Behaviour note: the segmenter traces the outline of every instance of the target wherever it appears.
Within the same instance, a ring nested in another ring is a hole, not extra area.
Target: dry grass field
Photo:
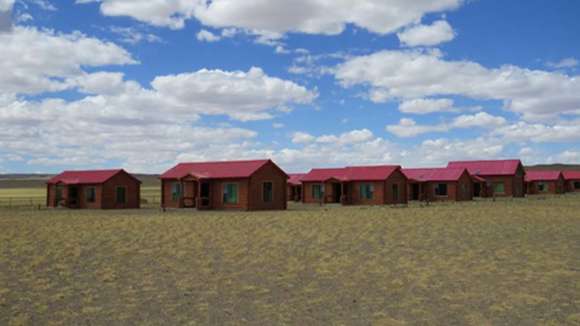
[[[559,199],[491,201],[403,208],[377,207],[324,207],[293,205],[289,211],[256,213],[171,211],[162,213],[154,209],[134,211],[0,210],[0,325],[156,325],[201,324],[224,325],[415,325],[580,325],[580,196],[565,196]]]

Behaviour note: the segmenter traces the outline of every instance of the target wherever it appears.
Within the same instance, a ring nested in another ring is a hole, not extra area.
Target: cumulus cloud
[[[170,98],[173,104],[184,109],[209,114],[226,114],[235,119],[242,120],[252,120],[267,119],[271,117],[269,110],[274,109],[285,110],[286,105],[297,104],[309,104],[317,97],[317,93],[295,83],[266,75],[262,69],[255,67],[246,72],[239,71],[233,72],[203,69],[193,73],[156,77],[151,84],[161,98]]]
[[[469,61],[446,61],[439,51],[425,51],[409,50],[407,51],[382,51],[369,55],[352,58],[339,65],[335,71],[335,76],[345,88],[357,85],[369,85],[369,98],[375,102],[383,102],[400,99],[410,99],[434,96],[448,96],[455,95],[480,100],[502,100],[506,109],[523,115],[525,119],[531,120],[552,117],[567,113],[580,114],[580,79],[560,73],[526,69],[514,66],[504,66],[497,68],[487,68],[477,63]]]
[[[399,111],[403,113],[412,114],[426,114],[438,112],[456,112],[459,110],[454,107],[454,101],[450,99],[414,99],[410,100],[406,100],[400,103],[399,107]]]
[[[546,65],[551,68],[559,69],[574,68],[578,66],[579,62],[577,59],[570,57],[569,58],[565,58],[557,62],[548,62]]]
[[[158,43],[163,42],[161,38],[155,34],[146,32],[137,27],[125,27],[113,26],[109,28],[113,33],[119,36],[119,40],[124,43],[132,44],[132,45],[144,42],[149,43]]]
[[[537,123],[532,123],[532,124],[521,121],[517,123],[505,126],[494,131],[494,135],[500,136],[509,141],[520,142],[547,143],[567,142],[576,143],[580,137],[580,121],[574,121],[567,123],[559,123],[552,125]]]
[[[491,115],[485,112],[480,112],[473,115],[462,115],[457,117],[448,123],[443,123],[435,125],[418,125],[415,120],[407,118],[401,119],[397,125],[389,125],[385,127],[387,131],[399,137],[414,137],[422,134],[436,132],[447,132],[453,129],[464,128],[486,128],[493,129],[505,125],[507,122],[505,118]]]
[[[70,34],[58,33],[51,30],[40,30],[30,27],[16,27],[9,33],[0,33],[0,43],[2,47],[0,54],[0,93],[33,94],[66,90],[75,86],[75,78],[84,74],[83,67],[96,67],[108,65],[122,65],[138,63],[126,50],[112,43],[89,37],[79,32],[75,32]],[[32,55],[22,55],[28,52]]]
[[[408,47],[425,46],[434,46],[442,43],[452,41],[455,37],[455,32],[446,20],[439,20],[430,25],[416,25],[408,28],[401,32],[397,33],[397,35],[401,43]]]
[[[221,40],[221,37],[207,30],[203,29],[197,33],[196,38],[200,41],[211,42],[215,42]]]
[[[337,1],[315,0],[299,0],[295,1],[275,0],[266,1],[260,0],[233,1],[225,0],[194,0],[147,1],[147,5],[130,0],[77,0],[77,3],[101,2],[100,7],[102,14],[110,16],[128,16],[140,21],[159,26],[164,26],[175,29],[183,28],[188,19],[198,19],[203,25],[215,28],[238,28],[254,34],[278,38],[289,32],[332,35],[341,34],[347,24],[352,24],[378,34],[391,33],[405,26],[420,21],[423,16],[429,13],[442,12],[455,9],[462,5],[463,0],[440,0],[413,2],[402,0],[345,0]]]

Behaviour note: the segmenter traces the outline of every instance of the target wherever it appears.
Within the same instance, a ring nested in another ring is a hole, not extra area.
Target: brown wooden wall
[[[135,179],[129,175],[124,173],[119,173],[106,181],[102,186],[102,204],[101,208],[106,209],[133,209],[140,208],[140,183]],[[116,187],[126,187],[126,203],[116,203]]]
[[[385,204],[406,204],[408,201],[407,186],[407,182],[408,182],[407,178],[401,171],[397,170],[386,180],[385,187]],[[397,184],[399,189],[399,196],[398,200],[394,200],[393,187],[394,184]]]
[[[566,183],[566,192],[580,192],[580,188],[576,189],[574,184],[580,182],[580,180],[567,180]]]
[[[262,167],[249,178],[221,179],[212,179],[199,182],[208,182],[210,185],[210,198],[209,209],[226,209],[249,210],[279,210],[286,209],[287,203],[287,176],[271,162]],[[171,192],[173,183],[180,182],[179,180],[164,179],[161,185],[162,189],[163,207],[170,208],[184,208],[182,200],[173,200]],[[238,184],[238,202],[235,204],[225,204],[223,198],[225,185],[231,183]],[[196,197],[198,193],[198,181],[187,180],[183,182],[183,191],[185,197]],[[268,203],[263,201],[263,182],[273,182],[273,201]]]
[[[531,195],[546,194],[563,194],[565,191],[565,180],[561,179],[557,181],[544,181],[544,182],[548,187],[547,191],[545,192],[540,192],[538,189],[538,183],[540,182],[528,182],[527,185],[526,190],[527,188],[527,194]]]
[[[272,163],[266,164],[253,174],[249,180],[248,207],[249,210],[285,210],[287,207],[287,175]],[[271,202],[265,202],[263,199],[263,184],[266,182],[272,182],[273,186],[273,197]]]
[[[78,189],[78,205],[70,208],[89,209],[115,209],[136,208],[140,208],[140,183],[129,175],[124,173],[119,173],[103,184],[86,184],[72,185]],[[56,193],[56,189],[57,185],[47,185],[47,207],[55,207]],[[126,187],[126,204],[116,204],[116,186],[121,186]],[[86,194],[86,189],[94,187],[96,192],[95,201],[91,203],[87,201]],[[68,198],[68,185],[62,185],[62,190],[63,198]]]
[[[352,182],[348,184],[349,190],[348,203],[352,205],[381,205],[385,204],[385,182],[378,181],[374,181],[368,182],[361,181],[359,182]],[[371,199],[361,198],[360,187],[363,184],[373,184],[374,188],[373,198]]]

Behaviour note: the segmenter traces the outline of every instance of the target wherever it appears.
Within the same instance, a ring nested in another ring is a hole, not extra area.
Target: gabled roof
[[[402,169],[403,173],[407,176],[407,178],[413,181],[420,182],[430,182],[434,181],[453,182],[458,181],[461,177],[467,170],[464,168],[420,168],[416,169]]]
[[[76,171],[65,171],[47,181],[48,184],[55,184],[60,183],[69,185],[84,184],[100,184],[105,182],[111,178],[119,173],[125,173],[140,182],[140,181],[133,176],[122,169],[117,169],[113,170],[98,170]]]
[[[346,168],[347,178],[350,181],[382,181],[387,179],[391,174],[402,167],[398,166],[382,165],[380,166],[352,166]]]
[[[580,171],[574,171],[570,170],[568,171],[563,171],[563,175],[566,180],[580,180]]]
[[[214,179],[237,178],[248,178],[254,174],[255,172],[268,163],[274,163],[270,160],[248,160],[244,161],[230,161],[208,162],[203,162],[181,163],[170,169],[160,176],[161,179],[180,179],[184,177],[191,176],[200,179]]]
[[[346,170],[343,168],[320,168],[318,169],[313,169],[302,178],[302,182],[324,182],[333,179],[340,181],[346,181],[347,179]]]
[[[552,171],[532,170],[528,170],[530,171],[526,171],[525,181],[527,182],[542,181],[557,181],[562,176],[562,172],[560,171]]]
[[[288,184],[293,185],[301,185],[302,181],[301,182],[302,178],[307,174],[303,173],[298,173],[294,174],[288,174],[289,178],[288,180]]]
[[[324,182],[333,179],[344,182],[353,181],[382,181],[387,179],[392,173],[401,168],[400,166],[380,165],[382,166],[353,166],[342,168],[313,169],[301,179],[304,182]]]
[[[470,174],[478,176],[496,176],[515,175],[517,171],[519,166],[521,166],[521,160],[490,160],[488,161],[457,161],[448,163],[448,168],[466,168]]]

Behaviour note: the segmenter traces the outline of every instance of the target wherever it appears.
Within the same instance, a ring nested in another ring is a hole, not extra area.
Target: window
[[[368,200],[373,199],[374,191],[374,185],[372,184],[366,183],[362,183],[364,184],[360,184],[360,195],[361,199],[366,199]]]
[[[548,190],[548,185],[544,182],[538,182],[537,184],[537,188],[538,192],[547,192]]]
[[[580,190],[580,182],[576,181],[578,182],[574,182],[574,189],[579,190]]]
[[[224,204],[237,204],[238,202],[238,186],[239,185],[230,183],[231,184],[225,184],[224,187],[223,200]]]
[[[505,186],[503,182],[498,182],[493,184],[493,188],[494,194],[505,194]]]
[[[399,200],[399,185],[397,184],[393,184],[392,186],[393,200],[396,202],[400,201]]]
[[[171,192],[173,201],[177,201],[181,198],[182,194],[182,186],[180,183],[176,182],[172,184]]]
[[[324,193],[323,185],[319,184],[316,184],[312,186],[312,197],[315,199],[319,200],[323,199]]]
[[[263,201],[266,202],[272,202],[273,200],[273,183],[271,182],[264,182],[263,185]]]
[[[86,202],[90,203],[94,203],[96,200],[96,188],[94,187],[89,187],[85,189],[85,196]]]
[[[448,196],[448,187],[446,183],[441,183],[443,184],[437,184],[435,187],[435,196],[444,197]]]
[[[116,190],[116,203],[118,204],[122,204],[126,203],[126,188],[124,187],[117,187]]]

